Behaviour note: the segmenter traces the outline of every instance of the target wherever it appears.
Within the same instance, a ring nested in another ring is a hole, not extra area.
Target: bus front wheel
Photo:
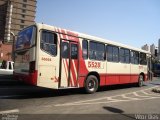
[[[143,85],[144,79],[143,75],[139,75],[138,83],[138,87],[142,87]]]
[[[89,75],[86,80],[85,83],[85,87],[84,85],[85,89],[85,92],[89,94],[91,94],[97,91],[98,87],[98,81],[97,77],[93,75]]]

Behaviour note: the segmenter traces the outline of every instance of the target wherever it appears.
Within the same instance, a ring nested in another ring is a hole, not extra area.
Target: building
[[[160,59],[160,38],[158,41],[158,56],[157,54],[159,61]]]
[[[140,48],[143,50],[149,51],[150,50],[148,44],[146,44]]]
[[[140,48],[144,49],[142,50],[150,51],[152,56],[158,60],[159,59],[158,54],[158,49],[159,51],[158,47],[157,47],[153,44],[149,46],[149,45],[146,44]]]
[[[0,60],[6,59],[6,55],[7,57],[8,59],[9,57],[7,55],[11,55],[12,51],[13,35],[17,36],[18,32],[25,27],[30,25],[34,23],[35,21],[36,7],[37,1],[35,0],[0,0]],[[7,54],[6,53],[7,51]]]
[[[152,56],[155,56],[155,52],[156,48],[154,44],[150,45],[150,51]]]

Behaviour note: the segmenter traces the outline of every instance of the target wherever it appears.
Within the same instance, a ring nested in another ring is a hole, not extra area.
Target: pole
[[[13,37],[12,50],[12,59],[14,62],[15,54],[14,52],[15,48],[14,50],[15,44],[15,34],[11,31],[10,33]]]

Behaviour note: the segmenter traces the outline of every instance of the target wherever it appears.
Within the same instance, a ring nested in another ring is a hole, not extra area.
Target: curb
[[[160,88],[155,89],[157,88],[155,88],[151,90],[153,91],[151,92],[160,93]]]

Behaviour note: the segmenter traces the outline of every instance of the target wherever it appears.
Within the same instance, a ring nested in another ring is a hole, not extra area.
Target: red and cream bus
[[[147,75],[148,71],[148,61],[150,58],[150,52],[139,49],[111,41],[88,35],[59,28],[43,24],[37,24],[33,25],[22,30],[19,34],[14,47],[15,51],[15,65],[14,76],[18,79],[30,84],[37,86],[56,89],[73,88],[77,88],[84,87],[87,93],[93,93],[97,91],[98,87],[102,86],[118,84],[135,83],[140,86],[142,86],[144,81],[148,79]]]

